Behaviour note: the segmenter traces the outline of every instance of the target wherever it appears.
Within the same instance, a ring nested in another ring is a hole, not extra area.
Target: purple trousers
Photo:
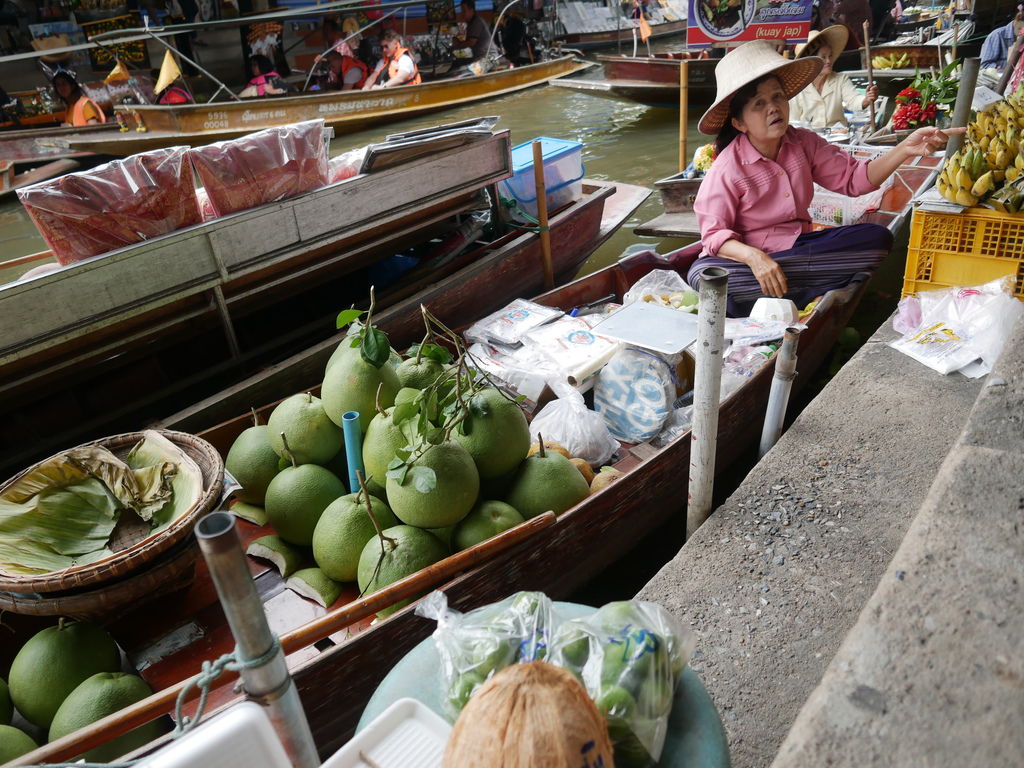
[[[793,300],[800,308],[829,290],[843,287],[859,272],[872,271],[881,263],[892,247],[893,234],[881,225],[866,223],[832,228],[800,235],[790,249],[769,254],[780,264],[787,279],[789,291],[785,297]],[[699,290],[700,274],[709,267],[720,267],[728,271],[728,313],[733,316],[746,316],[756,299],[764,295],[751,269],[747,265],[723,258],[706,256],[695,261],[688,272],[687,280],[692,287]]]

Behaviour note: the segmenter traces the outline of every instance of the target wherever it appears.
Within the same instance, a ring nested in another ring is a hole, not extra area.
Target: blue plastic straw
[[[356,472],[365,472],[362,459],[361,442],[360,413],[355,411],[350,411],[343,414],[343,432],[349,479],[350,493],[359,493],[360,487]]]

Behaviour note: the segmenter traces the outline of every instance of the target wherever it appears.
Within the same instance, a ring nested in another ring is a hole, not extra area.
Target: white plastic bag
[[[557,371],[557,379],[575,385],[582,382],[603,366],[622,347],[622,343],[593,332],[591,327],[601,318],[588,316],[584,318],[574,317],[563,317],[529,332],[524,341],[524,347],[534,348],[554,363]]]
[[[623,300],[623,306],[639,301],[645,301],[675,308],[690,312],[697,312],[698,295],[685,281],[680,274],[672,270],[652,270],[636,282],[625,294]]]
[[[574,388],[563,382],[552,382],[551,386],[558,397],[544,406],[537,414],[530,425],[531,436],[536,440],[540,435],[565,447],[571,455],[586,460],[593,468],[605,465],[620,445],[612,436],[601,415],[587,408],[583,396]]]
[[[600,372],[594,391],[594,405],[615,438],[636,444],[650,439],[659,433],[672,409],[676,395],[675,372],[673,366],[655,354],[628,346],[619,351]]]
[[[520,344],[528,332],[563,315],[560,310],[544,306],[522,299],[516,299],[504,308],[493,313],[473,324],[464,334],[467,339],[473,342],[495,342],[511,346]]]

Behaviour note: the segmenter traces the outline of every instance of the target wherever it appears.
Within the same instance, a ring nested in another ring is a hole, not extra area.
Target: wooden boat
[[[700,237],[700,228],[692,205],[702,180],[686,178],[683,172],[654,182],[661,195],[664,213],[634,228],[634,233],[638,235],[660,237]],[[878,211],[866,213],[862,221],[884,224],[895,232],[905,219],[914,196],[932,184],[934,175],[941,166],[941,158],[927,157],[913,159],[899,168],[893,185],[885,191]]]
[[[130,131],[109,130],[67,139],[70,149],[120,156],[150,149],[178,145],[200,145],[238,136],[258,129],[312,119],[322,118],[337,134],[362,128],[368,125],[425,114],[511,93],[545,83],[554,78],[580,71],[592,65],[568,55],[526,66],[493,71],[480,75],[437,80],[421,84],[368,92],[344,91],[202,104],[117,106],[116,111],[123,114]]]
[[[19,189],[75,170],[80,166],[77,160],[65,158],[39,165],[20,173],[15,173],[14,163],[0,160],[0,201],[12,195]]]
[[[0,162],[10,162],[21,165],[44,163],[58,159],[86,157],[94,153],[70,148],[66,142],[73,138],[98,132],[111,133],[110,125],[90,125],[75,128],[68,126],[11,130],[0,133]]]
[[[587,50],[610,47],[616,44],[632,47],[634,21],[625,14],[617,3],[570,1],[556,5],[558,21],[565,32],[554,36],[554,43],[580,50]],[[650,39],[659,39],[674,35],[685,35],[687,27],[687,9],[685,4],[667,0],[658,4],[650,4],[647,8],[647,21],[651,30]],[[643,43],[637,40],[638,49],[644,47]]]
[[[718,60],[700,58],[702,52],[692,51],[676,51],[636,57],[603,55],[596,56],[603,68],[603,77],[599,79],[564,77],[552,81],[551,85],[601,96],[626,99],[649,105],[679,108],[680,60],[688,60],[688,85],[691,95],[701,98],[713,96],[715,89],[714,68]]]
[[[527,539],[441,584],[452,607],[463,611],[500,598],[517,589],[543,590],[554,598],[563,597],[612,564],[654,528],[676,518],[682,543],[682,512],[686,497],[686,473],[692,439],[688,431],[661,449],[645,444],[624,446],[615,465],[628,476],[534,530]],[[314,610],[315,633],[284,626],[284,647],[291,650],[300,635],[309,643],[329,635],[332,639],[290,654],[289,663],[322,757],[332,754],[352,734],[365,703],[384,675],[407,651],[433,630],[433,623],[416,617],[412,605],[375,625],[356,624],[344,631]],[[537,302],[567,310],[622,295],[635,281],[654,269],[672,269],[684,274],[700,252],[697,243],[663,258],[651,252],[633,255],[616,264],[537,297]],[[757,439],[774,367],[773,359],[721,403],[717,466],[723,469]],[[828,293],[809,317],[799,342],[799,387],[828,355],[840,330],[845,327],[863,292],[868,275],[858,275],[847,287]],[[220,628],[206,633],[196,644],[182,643],[172,657],[147,668],[168,676],[171,664],[179,677],[197,671],[201,660],[231,648],[231,638]],[[276,389],[287,394],[309,388],[322,374],[323,350],[317,349],[273,373]],[[153,620],[163,630],[168,622],[168,602],[161,608],[126,617],[112,627],[116,638],[134,637]],[[239,415],[199,433],[223,452],[251,421],[249,415]],[[122,729],[168,709],[176,689],[172,689],[121,714],[117,727]],[[172,417],[162,426],[192,429],[222,413],[217,402],[207,402],[184,417]],[[66,759],[86,744],[71,737],[24,757],[26,761]],[[228,402],[250,402],[267,391],[258,377],[227,394]],[[279,595],[277,573],[258,568],[256,578],[261,594]],[[187,627],[193,635],[211,613],[184,597],[178,602],[198,617]],[[341,618],[364,617],[365,598],[349,607],[336,608],[333,614]],[[235,697],[228,685],[215,690],[212,700],[217,707]],[[243,541],[262,534],[263,530],[240,522]],[[431,312],[444,313],[445,303],[425,297]],[[391,328],[391,317],[381,316],[382,326]],[[82,732],[78,735],[99,739],[101,734]],[[101,736],[108,739],[120,731],[110,730]],[[201,565],[197,585],[206,578]],[[290,621],[302,621],[295,609]],[[260,410],[266,415],[274,404]],[[429,586],[419,581],[421,591]]]
[[[913,36],[903,36],[891,42],[871,46],[871,57],[906,54],[911,63],[906,67],[895,69],[873,69],[872,75],[877,79],[913,79],[919,71],[927,71],[932,68],[940,70],[954,54],[959,58],[977,55],[980,50],[983,38],[974,34],[976,24],[969,20],[957,21],[957,32],[955,37],[951,30],[944,31],[926,42],[917,42]],[[867,77],[867,65],[866,50],[862,48],[844,52],[838,57],[835,67],[836,71],[842,71],[852,77]]]
[[[5,443],[13,447],[1,460],[8,471],[94,433],[120,430],[192,402],[331,333],[337,310],[366,296],[375,262],[450,231],[452,218],[480,205],[480,188],[509,174],[509,133],[501,132],[459,149],[434,153],[407,164],[342,182],[308,195],[234,215],[99,257],[32,280],[0,287],[0,308],[7,331],[0,351]],[[411,343],[419,328],[414,303],[406,320],[407,297],[427,291],[444,299],[455,322],[467,320],[487,307],[542,288],[539,236],[515,230],[463,252],[451,261],[431,263],[377,296],[381,308],[393,305],[396,343]],[[563,281],[572,277],[589,254],[621,224],[649,192],[623,184],[623,203],[601,215],[617,188],[610,183],[587,182],[582,199],[551,216],[551,236],[556,277]]]

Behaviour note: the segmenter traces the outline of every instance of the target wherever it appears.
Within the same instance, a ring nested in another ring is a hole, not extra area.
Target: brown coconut
[[[583,766],[601,766],[613,768],[613,751],[604,719],[577,679],[568,671],[543,662],[525,664],[514,664],[500,671],[475,693],[457,719],[444,754],[442,768],[579,768]]]

